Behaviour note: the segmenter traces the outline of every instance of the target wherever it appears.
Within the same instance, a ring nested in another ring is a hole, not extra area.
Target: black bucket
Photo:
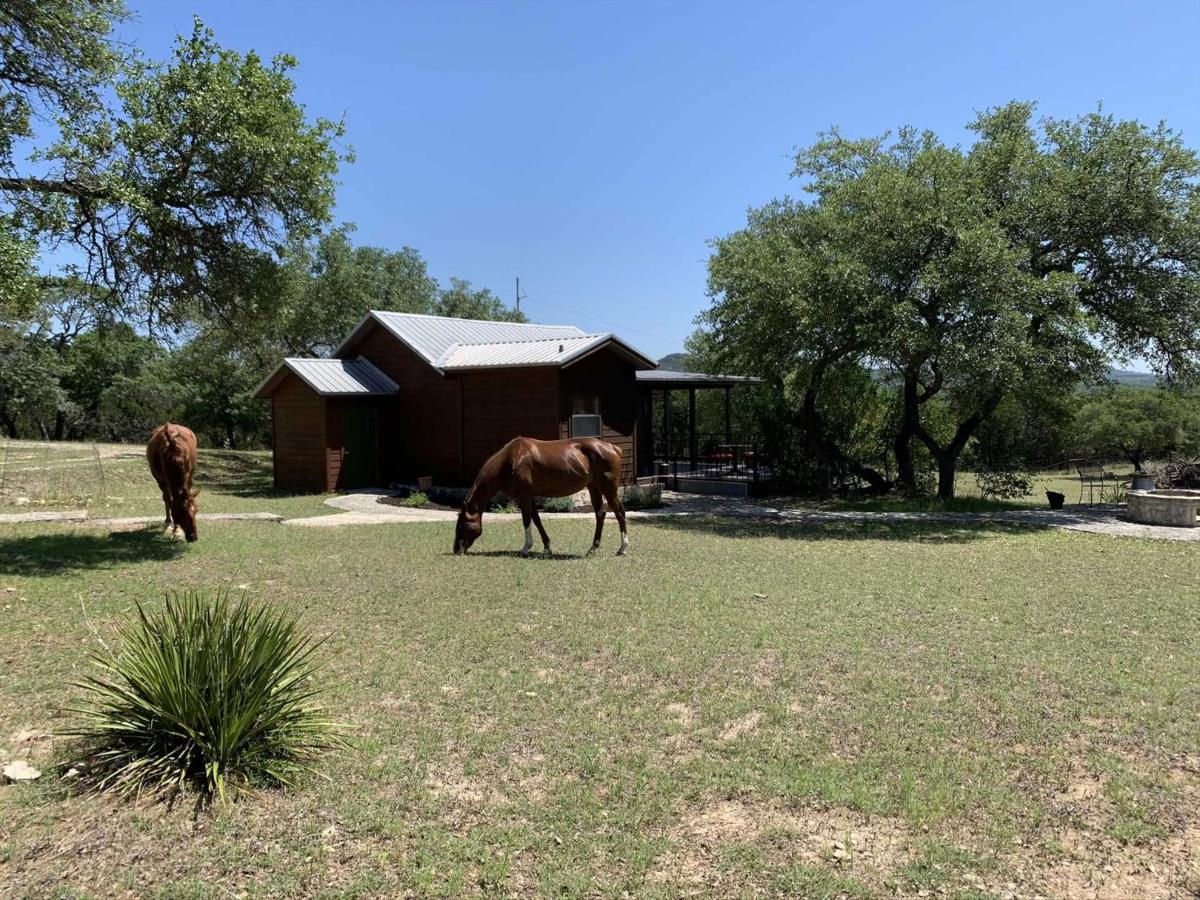
[[[1059,492],[1047,491],[1046,494],[1051,510],[1061,510],[1063,507],[1065,499],[1065,495]]]

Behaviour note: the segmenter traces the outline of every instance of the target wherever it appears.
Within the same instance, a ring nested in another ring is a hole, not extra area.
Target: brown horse
[[[550,555],[550,542],[535,505],[535,498],[569,496],[587,487],[596,517],[594,542],[587,555],[594,553],[600,544],[605,516],[603,503],[605,499],[617,518],[621,534],[621,543],[617,555],[626,555],[629,545],[624,508],[619,496],[622,464],[620,448],[594,437],[548,441],[519,437],[512,440],[485,462],[469,492],[457,520],[454,554],[465,553],[482,532],[482,515],[489,499],[502,492],[515,499],[520,507],[525,531],[525,544],[520,553],[527,556],[533,545],[530,523],[535,524],[543,541],[545,553]]]
[[[193,432],[184,426],[167,422],[152,433],[147,446],[147,457],[151,471],[160,488],[166,512],[164,527],[171,527],[173,535],[178,527],[182,527],[187,541],[194,542],[197,538],[196,516],[197,510],[195,499],[198,492],[191,488],[196,461],[197,441]]]

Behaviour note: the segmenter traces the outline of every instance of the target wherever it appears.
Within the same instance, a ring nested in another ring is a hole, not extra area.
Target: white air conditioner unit
[[[602,424],[600,414],[572,414],[570,421],[570,436],[574,438],[583,437],[600,437]]]

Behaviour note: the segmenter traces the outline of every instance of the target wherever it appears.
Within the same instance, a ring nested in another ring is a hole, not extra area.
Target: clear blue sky
[[[789,178],[791,151],[834,123],[851,135],[875,134],[904,124],[933,129],[950,142],[964,141],[973,111],[1014,99],[1037,99],[1042,113],[1064,117],[1091,111],[1100,100],[1113,115],[1170,123],[1193,146],[1200,145],[1200,2],[741,3],[473,3],[237,2],[233,0],[129,1],[137,16],[122,32],[152,57],[165,57],[176,32],[189,32],[191,14],[199,14],[226,47],[297,55],[299,96],[312,116],[344,117],[358,161],[341,170],[336,218],[358,225],[357,242],[419,249],[436,277],[463,276],[511,300],[515,274],[530,297],[522,306],[534,321],[574,323],[589,331],[616,330],[655,357],[678,349],[705,305],[706,241],[740,227],[747,207],[799,189]],[[546,303],[621,324],[617,329]]]

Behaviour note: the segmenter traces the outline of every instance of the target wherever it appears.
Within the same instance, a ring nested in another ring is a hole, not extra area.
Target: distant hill
[[[1157,377],[1151,373],[1120,370],[1110,369],[1109,374],[1110,378],[1119,384],[1142,388],[1154,388],[1157,384]]]
[[[681,352],[669,354],[659,359],[658,364],[660,369],[671,371],[688,372],[695,370],[689,365],[688,358],[688,354]]]

